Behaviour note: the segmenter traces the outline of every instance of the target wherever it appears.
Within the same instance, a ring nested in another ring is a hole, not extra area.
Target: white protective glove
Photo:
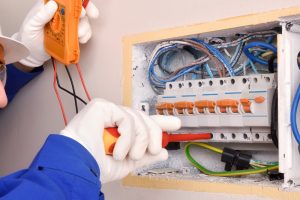
[[[75,140],[85,147],[93,156],[99,165],[100,171],[100,179],[102,183],[105,183],[121,179],[128,175],[132,171],[143,166],[152,164],[159,161],[165,161],[168,157],[168,152],[162,148],[162,130],[167,131],[174,131],[180,128],[181,124],[180,120],[178,118],[171,116],[154,116],[150,117],[141,112],[132,110],[132,109],[119,106],[105,100],[99,99],[93,100],[77,115],[74,118],[61,133],[63,135]],[[103,130],[108,127],[118,127],[118,130],[121,136],[118,139],[113,152],[113,156],[106,156],[103,141]]]
[[[45,5],[44,4],[44,0],[39,0],[36,4],[31,10],[26,17],[18,33],[15,33],[12,37],[27,46],[30,51],[30,56],[20,61],[20,63],[26,66],[31,67],[38,67],[44,64],[50,57],[46,52],[44,48],[44,27],[53,17],[58,8],[56,2],[52,0]],[[91,18],[97,18],[99,14],[98,10],[92,2],[89,2],[88,6],[84,9],[82,9],[81,17],[78,30],[79,40],[80,43],[85,43],[92,37],[92,32],[88,17]]]

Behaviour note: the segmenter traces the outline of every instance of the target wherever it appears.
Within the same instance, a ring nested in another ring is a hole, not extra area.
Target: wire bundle
[[[192,146],[196,146],[208,149],[216,153],[221,154],[223,153],[223,150],[207,144],[203,143],[188,143],[185,147],[185,153],[187,158],[191,163],[193,165],[203,173],[207,175],[214,176],[228,177],[235,176],[239,176],[246,175],[263,173],[267,172],[271,170],[277,170],[279,166],[277,162],[268,162],[256,160],[251,159],[250,163],[250,167],[251,165],[252,169],[241,170],[229,171],[219,171],[221,172],[212,171],[206,168],[201,164],[196,161],[192,156],[190,152],[190,147]]]
[[[246,71],[247,68],[251,68],[254,73],[258,73],[255,63],[266,65],[268,65],[268,61],[261,59],[277,53],[277,49],[271,44],[277,32],[272,30],[271,31],[267,31],[252,33],[241,35],[235,40],[227,42],[219,38],[213,38],[205,42],[197,38],[178,40],[167,41],[157,45],[153,51],[149,64],[148,77],[150,84],[156,93],[161,94],[167,82],[177,81],[179,78],[184,79],[189,75],[191,75],[191,79],[208,77],[213,78],[216,76],[221,77],[238,75]],[[182,51],[189,53],[195,59],[189,63],[184,63],[178,68],[171,66],[170,61]],[[243,63],[238,65],[241,56],[243,52],[250,58]],[[258,38],[267,38],[266,42],[257,41],[256,43],[252,42],[248,43],[249,41]],[[230,48],[235,48],[233,55],[231,56],[227,49]]]
[[[277,54],[277,48],[271,44],[265,43],[266,42],[262,42],[256,41],[258,42],[253,42],[249,43],[245,46],[243,50],[245,54],[252,62],[256,62],[262,65],[268,65],[268,61],[264,60],[261,58],[253,54],[249,51],[249,49],[255,47],[259,47],[270,50],[273,54]]]
[[[199,40],[191,40],[187,39],[185,40],[176,40],[172,41],[164,42],[158,45],[153,52],[150,62],[149,67],[148,74],[148,78],[155,91],[165,88],[165,84],[168,82],[174,81],[183,76],[189,73],[197,71],[201,66],[203,64],[210,61],[214,64],[216,70],[221,77],[225,75],[225,68],[232,74],[233,72],[230,65],[219,51],[215,48]],[[193,50],[188,51],[196,58],[193,62],[176,70],[172,71],[162,62],[164,59],[160,57],[168,56],[167,52],[173,51],[177,49],[182,49],[188,47]],[[158,64],[162,75],[158,75],[155,68]],[[207,72],[211,74],[210,70]]]
[[[272,37],[275,36],[278,32],[274,30],[271,30],[267,31],[255,32],[242,35],[237,39],[229,42],[222,42],[214,44],[213,46],[219,49],[221,48],[225,48],[237,46],[241,44],[241,43],[245,43],[251,40],[256,39],[268,37]]]
[[[272,43],[277,32],[270,30],[272,31],[267,31],[251,33],[244,35],[237,39],[231,42],[215,44],[214,46],[222,51],[222,50],[226,52],[226,48],[234,47],[237,46],[234,54],[231,59],[231,63],[233,67],[238,64],[239,59],[243,52],[248,59],[247,59],[237,67],[233,72],[237,75],[243,74],[246,75],[246,70],[251,69],[253,73],[258,74],[257,68],[255,64],[259,64],[264,66],[268,65],[271,58],[269,59],[270,55],[274,60],[277,56],[277,48],[270,43]],[[255,40],[262,39],[264,38],[268,38],[264,41],[252,41]],[[270,70],[267,71],[270,72]]]

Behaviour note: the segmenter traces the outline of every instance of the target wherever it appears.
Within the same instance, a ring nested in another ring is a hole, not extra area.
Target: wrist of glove
[[[36,4],[31,10],[26,17],[19,31],[11,37],[23,43],[30,51],[30,56],[20,61],[20,63],[26,66],[31,67],[38,67],[44,64],[50,57],[46,52],[44,46],[44,26],[52,19],[58,8],[56,1],[51,0],[46,4],[44,4],[44,0],[39,0]],[[92,34],[91,25],[90,27],[89,18],[97,18],[99,14],[98,10],[92,2],[89,3],[86,9],[82,9],[81,17],[78,30],[79,40],[80,43],[86,43],[91,38]]]
[[[93,156],[99,165],[101,173],[100,178],[102,184],[123,178],[136,169],[146,165],[149,165],[159,161],[165,161],[168,157],[168,152],[162,148],[162,131],[174,131],[180,128],[180,121],[178,118],[170,116],[154,116],[150,117],[141,112],[120,106],[114,104],[105,100],[97,99],[92,101],[77,115],[74,118],[61,133],[63,135],[75,140],[85,147]],[[105,154],[103,139],[103,130],[108,127],[118,127],[118,129],[120,136],[114,148],[113,156],[109,156]]]

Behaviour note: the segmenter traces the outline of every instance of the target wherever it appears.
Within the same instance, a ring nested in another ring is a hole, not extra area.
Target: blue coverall
[[[22,170],[7,176],[0,179],[0,199],[7,200],[25,199],[54,200],[69,200],[74,199],[78,200],[83,199],[87,200],[104,199],[104,195],[101,191],[101,184],[99,179],[100,175],[100,170],[93,156],[80,144],[74,140],[60,135],[50,135],[41,149],[28,169]],[[37,68],[31,73],[25,73],[20,71],[12,65],[7,65],[7,80],[5,88],[9,101],[11,101],[17,92],[26,84],[42,72],[43,68]]]

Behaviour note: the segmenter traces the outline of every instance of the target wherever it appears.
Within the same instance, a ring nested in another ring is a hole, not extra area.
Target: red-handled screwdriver
[[[162,147],[165,148],[168,144],[170,142],[190,141],[203,140],[208,140],[212,138],[212,134],[210,133],[195,133],[175,134],[168,134],[167,132],[163,132],[162,139]],[[113,153],[114,148],[118,138],[120,137],[120,135],[117,129],[118,128],[106,128],[104,131],[103,135],[103,139],[105,148],[105,151],[107,155],[112,155]]]

